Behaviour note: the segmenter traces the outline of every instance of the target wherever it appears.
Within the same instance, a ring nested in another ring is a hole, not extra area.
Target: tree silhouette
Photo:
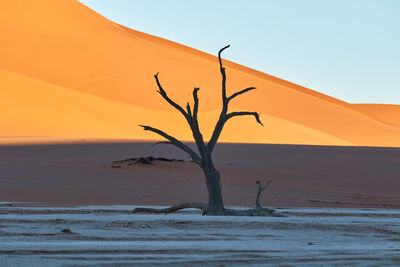
[[[254,209],[243,211],[227,209],[224,207],[222,195],[222,188],[220,180],[220,175],[213,162],[212,155],[215,146],[219,138],[224,126],[230,119],[240,116],[253,116],[258,123],[263,126],[261,121],[257,112],[242,111],[236,112],[228,112],[228,106],[231,100],[232,100],[240,95],[256,89],[255,87],[249,87],[239,91],[227,97],[226,92],[226,73],[222,63],[221,53],[230,46],[228,45],[219,50],[218,54],[221,76],[222,74],[222,109],[209,142],[205,143],[199,127],[198,117],[199,101],[198,94],[199,88],[194,88],[192,95],[194,103],[192,108],[188,101],[186,106],[186,110],[169,98],[166,92],[163,88],[158,78],[158,72],[154,77],[158,87],[158,92],[167,102],[181,113],[185,118],[190,127],[197,147],[198,153],[188,146],[174,137],[161,130],[145,125],[140,125],[144,130],[153,132],[167,139],[168,141],[155,143],[158,144],[172,144],[187,153],[197,165],[201,167],[205,177],[208,193],[208,204],[200,203],[185,203],[165,209],[136,208],[133,213],[142,212],[167,213],[186,208],[197,208],[202,210],[204,214],[213,215],[255,215],[272,214],[273,210],[262,208],[258,206]],[[260,197],[258,193],[257,199]]]

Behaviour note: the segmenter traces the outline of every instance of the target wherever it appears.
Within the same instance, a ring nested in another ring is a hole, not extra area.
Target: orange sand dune
[[[398,126],[400,126],[400,105],[378,104],[353,104],[362,110],[364,112],[369,115],[379,119],[386,123]]]
[[[190,135],[183,119],[155,93],[154,73],[159,72],[161,81],[171,97],[183,105],[189,100],[193,86],[200,87],[200,121],[207,138],[217,118],[220,105],[220,76],[216,57],[170,41],[135,31],[110,21],[75,0],[0,1],[0,124],[0,136],[30,136],[153,139],[158,137],[140,130],[136,124],[150,124],[176,134],[180,139],[191,140]],[[250,86],[255,86],[259,89],[232,102],[232,109],[250,109],[259,112],[266,127],[262,128],[249,118],[241,118],[231,122],[221,136],[221,141],[238,142],[378,146],[400,146],[400,128],[397,109],[382,108],[378,110],[350,104],[280,79],[234,63],[226,61],[228,80],[228,93]],[[226,53],[234,53],[234,44]]]

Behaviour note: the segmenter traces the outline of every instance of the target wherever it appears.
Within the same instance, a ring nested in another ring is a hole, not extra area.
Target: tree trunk
[[[260,197],[262,190],[258,190],[257,196],[256,199],[256,209],[261,209],[262,207],[260,204]]]
[[[222,196],[222,189],[220,179],[220,175],[214,166],[211,157],[206,158],[207,163],[203,162],[203,171],[205,176],[208,193],[208,198],[207,215],[224,215],[224,206]]]

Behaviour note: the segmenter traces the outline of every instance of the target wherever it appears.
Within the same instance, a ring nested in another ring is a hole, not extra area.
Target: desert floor
[[[36,202],[51,206],[101,205],[168,205],[188,201],[206,201],[206,189],[201,169],[191,162],[167,162],[155,161],[153,165],[136,164],[132,166],[122,165],[121,169],[111,167],[113,161],[134,157],[153,156],[188,160],[187,156],[168,144],[153,147],[147,142],[100,142],[80,140],[75,143],[53,144],[41,144],[40,142],[35,145],[3,143],[0,147],[0,201],[25,202]],[[266,181],[271,179],[272,183],[261,198],[263,205],[273,207],[327,207],[400,208],[400,148],[319,146],[275,145],[262,144],[218,144],[214,153],[216,165],[221,173],[225,205],[244,206],[253,206],[256,194],[256,180]]]
[[[399,210],[387,209],[299,208],[288,208],[278,210],[287,217],[259,217],[201,216],[198,212],[190,211],[175,214],[161,215],[130,214],[132,206],[92,206],[64,208],[25,206],[9,203],[0,203],[0,265],[9,266],[139,266],[172,265],[177,266],[275,266],[398,266],[400,262],[400,227],[398,223],[400,216]]]

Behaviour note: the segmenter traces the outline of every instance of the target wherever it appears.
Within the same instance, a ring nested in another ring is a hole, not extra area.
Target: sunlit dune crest
[[[158,71],[160,79],[171,98],[183,105],[190,101],[193,87],[200,87],[200,121],[205,137],[209,137],[218,116],[218,111],[221,105],[220,88],[221,80],[216,57],[179,44],[130,29],[110,21],[77,1],[72,0],[0,1],[0,136],[41,136],[73,138],[154,139],[159,137],[139,129],[138,124],[148,124],[162,129],[184,140],[192,139],[184,119],[157,94],[153,75]],[[265,128],[256,123],[253,118],[240,118],[230,121],[222,133],[221,141],[233,142],[368,146],[400,146],[400,107],[395,105],[356,105],[347,103],[280,79],[231,62],[226,61],[228,94],[253,85],[258,89],[231,102],[232,110],[250,110],[260,112]],[[234,43],[225,53],[235,53]]]

